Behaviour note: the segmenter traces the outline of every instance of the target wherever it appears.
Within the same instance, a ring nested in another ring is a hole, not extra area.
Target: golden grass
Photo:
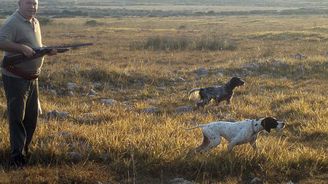
[[[52,57],[47,57],[40,80],[42,105],[45,112],[56,110],[70,112],[70,118],[61,120],[41,118],[31,147],[32,155],[29,166],[22,170],[8,170],[6,167],[9,148],[8,128],[5,117],[1,118],[0,130],[0,151],[1,165],[0,183],[95,183],[99,181],[105,183],[167,183],[172,179],[180,177],[200,183],[247,183],[257,176],[265,183],[281,183],[290,181],[309,183],[323,183],[327,180],[328,162],[327,154],[328,140],[328,103],[327,94],[328,88],[327,42],[326,17],[247,17],[212,17],[128,18],[110,18],[94,19],[101,24],[94,27],[84,25],[91,18],[55,19],[52,24],[42,27],[45,45],[55,45],[76,42],[94,42],[95,46]],[[226,153],[226,142],[208,153],[186,159],[185,154],[201,142],[201,133],[198,129],[187,131],[183,129],[199,124],[222,119],[235,119],[258,118],[266,116],[274,116],[288,124],[284,132],[260,133],[257,153],[247,144],[235,148],[231,154]],[[236,41],[237,49],[233,51],[199,51],[195,50],[171,51],[129,50],[130,46],[135,41],[141,42],[155,36],[185,37],[195,39],[208,35],[215,35]],[[181,114],[175,112],[176,106],[193,105],[193,101],[188,101],[187,92],[194,87],[222,84],[235,74],[246,80],[246,86],[237,89],[232,103],[229,107],[223,103],[218,106],[212,104],[204,109]],[[74,92],[76,96],[53,96],[50,92],[45,90],[46,86],[59,91],[65,88],[67,82],[75,82],[81,87]],[[101,83],[101,87],[95,88],[98,93],[97,97],[89,97],[85,95],[95,82]],[[194,70],[202,67],[209,69],[209,75],[198,79]],[[100,98],[112,98],[119,102],[109,107],[100,103]],[[82,156],[81,160],[72,162],[67,155],[70,152],[79,152]],[[0,112],[5,113],[5,101],[3,89],[0,93],[1,103]],[[158,113],[142,113],[143,108],[158,107]],[[301,60],[293,58],[297,52],[308,56]]]

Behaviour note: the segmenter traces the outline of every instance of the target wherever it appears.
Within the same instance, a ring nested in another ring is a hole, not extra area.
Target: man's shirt
[[[39,22],[35,17],[30,21],[25,18],[17,11],[16,11],[5,21],[3,25],[0,29],[0,41],[9,41],[17,43],[26,45],[32,48],[38,48],[42,46],[41,32]],[[19,64],[15,65],[19,70],[29,73],[34,74],[40,74],[41,69],[43,62],[43,57],[42,57],[31,60],[28,60]],[[3,68],[2,67],[2,72],[4,75],[21,78],[17,76]],[[18,53],[4,52],[5,57],[6,56]]]

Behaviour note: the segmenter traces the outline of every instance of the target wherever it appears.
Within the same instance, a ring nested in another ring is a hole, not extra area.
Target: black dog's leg
[[[202,107],[202,108],[210,102],[210,99],[209,98],[205,98],[205,99],[200,100],[202,101],[197,102],[197,108]]]
[[[224,99],[225,101],[225,98],[221,96],[222,97],[217,97],[215,100],[217,104],[218,106],[219,104],[219,103],[223,101]]]
[[[232,94],[230,97],[229,95],[226,99],[227,104],[230,105],[232,97]]]
[[[201,100],[198,102],[197,103],[197,108],[202,107],[202,108],[207,104],[210,102],[211,98],[207,93],[207,89],[202,88],[199,92],[199,95]]]

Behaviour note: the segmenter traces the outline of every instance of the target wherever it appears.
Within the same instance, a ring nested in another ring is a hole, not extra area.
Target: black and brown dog
[[[190,98],[191,94],[198,91],[199,93],[200,99],[201,100],[196,103],[197,107],[203,107],[211,101],[212,99],[216,101],[218,105],[221,101],[222,101],[226,100],[229,105],[233,95],[233,91],[236,87],[244,85],[245,82],[240,78],[238,77],[232,77],[229,82],[222,86],[217,86],[201,88],[195,88],[189,91],[189,96]]]

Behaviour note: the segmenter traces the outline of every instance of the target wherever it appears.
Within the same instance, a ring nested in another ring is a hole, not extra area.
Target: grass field
[[[51,57],[46,58],[40,80],[41,101],[44,113],[40,119],[31,147],[32,155],[26,168],[19,170],[11,170],[7,168],[7,159],[9,155],[9,143],[8,126],[5,113],[6,105],[3,88],[0,92],[0,111],[3,115],[0,121],[0,183],[173,183],[173,179],[180,178],[197,183],[250,183],[256,176],[264,183],[326,183],[328,179],[328,157],[327,153],[328,141],[328,61],[328,18],[324,16],[303,16],[275,17],[247,16],[237,17],[224,17],[113,18],[95,19],[87,18],[53,19],[51,23],[43,26],[43,40],[45,45],[53,45],[84,42],[94,42],[94,46]],[[258,152],[254,151],[249,144],[236,147],[229,155],[226,151],[227,142],[207,153],[185,158],[186,153],[201,142],[201,132],[197,129],[189,131],[183,130],[192,126],[212,121],[232,119],[237,120],[258,118],[271,115],[288,124],[283,132],[261,133],[258,140]],[[176,111],[177,107],[194,105],[194,101],[188,100],[187,92],[192,88],[213,85],[221,85],[233,76],[240,76],[246,81],[246,85],[237,89],[231,105],[213,103],[203,109],[182,113]],[[161,48],[144,47],[146,42],[154,38],[169,41]],[[219,44],[228,42],[233,45],[233,49],[208,49],[207,43]],[[48,118],[46,113],[54,110],[68,112],[69,116],[62,118]],[[101,99],[114,99],[116,103],[105,105],[101,103]],[[76,83],[77,87],[71,91],[66,88],[69,82]],[[205,69],[208,74],[204,76],[197,76],[198,69]],[[86,95],[92,89],[98,93],[93,96]],[[299,53],[305,56],[302,60],[294,57]],[[204,44],[203,48],[195,47],[199,43]],[[155,108],[155,113],[146,111]],[[175,47],[176,44],[186,47]]]

